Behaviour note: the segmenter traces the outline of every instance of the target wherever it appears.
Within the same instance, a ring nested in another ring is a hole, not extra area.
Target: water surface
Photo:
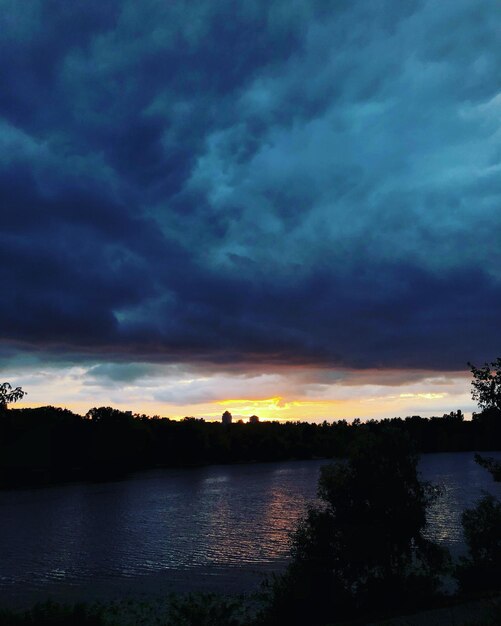
[[[60,599],[76,599],[88,597],[115,597],[125,594],[146,597],[165,593],[170,590],[210,590],[238,592],[255,588],[264,574],[282,569],[288,557],[289,534],[308,505],[315,502],[319,469],[326,461],[298,461],[141,472],[124,481],[95,484],[89,483],[0,492],[0,599],[3,604],[22,605],[51,596]],[[472,505],[485,489],[501,498],[501,484],[493,482],[489,474],[473,462],[473,453],[424,454],[420,463],[422,477],[442,485],[445,493],[429,512],[429,535],[448,546],[457,554],[462,548],[460,516],[463,509]],[[500,459],[501,453],[489,453]]]

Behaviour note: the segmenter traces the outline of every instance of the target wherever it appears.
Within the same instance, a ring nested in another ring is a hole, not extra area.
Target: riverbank
[[[383,434],[388,429],[401,432],[413,442],[416,453],[461,452],[501,449],[501,420],[481,415],[470,421],[457,411],[441,417],[423,418],[417,416],[365,422],[340,420],[329,423],[294,422],[220,423],[188,418],[179,421],[166,418],[151,418],[105,407],[92,409],[85,417],[51,406],[28,409],[4,409],[0,423],[0,488],[55,484],[68,481],[105,481],[122,477],[140,469],[199,467],[216,464],[232,464],[252,462],[279,462],[292,459],[339,458],[346,456],[352,446],[370,434]]]
[[[214,626],[253,626],[263,603],[259,595],[243,595],[197,594],[181,595],[171,594],[153,601],[140,601],[128,599],[113,602],[101,603],[92,602],[74,606],[50,602],[24,611],[0,611],[0,626],[10,626],[14,624],[36,626],[48,623],[77,626],[81,623],[85,626],[174,626],[193,623]],[[499,626],[501,622],[501,595],[489,593],[480,596],[464,598],[452,597],[444,600],[443,605],[414,613],[378,620],[353,620],[329,624],[329,626]],[[185,621],[189,615],[197,617],[196,621]],[[186,619],[179,621],[181,615]],[[62,621],[65,614],[67,621]]]
[[[501,594],[487,594],[481,598],[451,599],[446,606],[420,611],[416,613],[384,620],[375,621],[364,624],[364,626],[497,626],[501,625]]]

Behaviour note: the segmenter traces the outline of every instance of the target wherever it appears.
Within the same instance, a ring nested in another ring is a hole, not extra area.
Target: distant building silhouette
[[[231,424],[232,422],[232,415],[229,411],[225,411],[222,416],[222,423],[225,424]]]
[[[259,417],[257,415],[254,415],[250,416],[248,421],[253,424],[255,423],[259,423]]]

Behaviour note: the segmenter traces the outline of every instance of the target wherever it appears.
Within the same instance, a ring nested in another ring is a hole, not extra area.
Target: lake
[[[239,592],[255,589],[265,573],[282,570],[287,560],[289,534],[308,505],[315,501],[319,469],[327,461],[293,461],[285,462],[148,471],[136,474],[126,480],[106,483],[85,483],[0,492],[0,605],[22,606],[51,597],[70,601],[93,598],[110,599],[125,595],[149,599],[173,590]],[[429,512],[428,535],[445,544],[456,554],[462,551],[461,511],[476,501],[484,489],[501,498],[501,483],[495,483],[488,472],[476,465],[472,452],[423,455],[420,462],[422,478],[441,484],[445,493]],[[485,453],[501,459],[501,453]]]

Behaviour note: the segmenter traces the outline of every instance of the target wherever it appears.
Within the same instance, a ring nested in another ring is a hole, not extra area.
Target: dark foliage
[[[493,410],[498,412],[501,418],[501,358],[497,358],[496,360],[490,363],[485,363],[483,367],[478,368],[471,364],[469,364],[473,377],[472,385],[473,389],[472,396],[478,403],[479,407],[483,410]]]
[[[477,415],[474,421],[464,421],[461,412],[453,412],[442,417],[422,418],[418,416],[350,424],[342,420],[332,423],[313,424],[304,422],[279,423],[275,422],[235,423],[229,425],[192,418],[177,421],[166,418],[152,418],[106,407],[92,408],[84,418],[64,409],[49,406],[33,409],[4,409],[0,416],[0,485],[9,486],[81,479],[102,480],[119,477],[131,471],[145,468],[191,466],[204,464],[342,457],[358,439],[364,439],[368,433],[377,435],[389,426],[410,436],[419,452],[490,450],[501,448],[501,420],[492,418],[490,413]]]
[[[319,483],[319,495],[325,506],[311,509],[292,538],[292,562],[284,575],[275,578],[271,584],[268,608],[263,617],[264,624],[323,624],[351,616],[370,615],[418,607],[439,595],[439,577],[448,562],[446,553],[423,536],[426,519],[426,508],[438,493],[431,485],[419,481],[416,468],[417,458],[411,450],[408,438],[391,428],[376,435],[367,434],[356,442],[347,461],[328,466],[323,469]]]
[[[172,595],[169,605],[168,616],[165,626],[243,626],[252,622],[242,602],[235,598],[229,598],[214,594],[189,594],[182,596]]]
[[[492,457],[486,457],[479,454],[475,454],[475,461],[481,466],[488,470],[491,474],[493,478],[496,482],[501,482],[501,463]]]
[[[461,558],[455,572],[459,585],[460,592],[466,592],[491,590],[498,591],[501,587],[501,502],[489,494],[485,493],[474,508],[465,510],[462,516],[462,522],[466,544],[468,548],[468,556]],[[486,457],[476,454],[475,459],[478,464],[488,470],[496,481],[501,477],[501,465],[491,457]]]
[[[27,393],[20,387],[13,388],[10,383],[4,382],[0,384],[0,411],[5,410],[8,404],[15,402],[22,399]]]
[[[33,608],[26,611],[18,612],[4,610],[0,612],[0,626],[104,626],[105,622],[100,609],[89,607],[85,605],[66,606],[51,602],[41,604],[37,605]]]
[[[462,517],[462,521],[466,543],[468,548],[468,556],[462,558],[456,570],[456,574],[461,592],[481,591],[488,590],[498,591],[501,587],[501,501],[486,493],[474,508],[465,510]]]

